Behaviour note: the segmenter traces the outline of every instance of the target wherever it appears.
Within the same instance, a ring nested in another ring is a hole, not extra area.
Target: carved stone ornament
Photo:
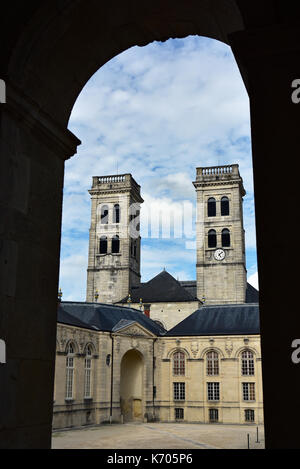
[[[227,339],[225,346],[225,349],[229,357],[230,357],[233,349],[233,345],[231,341],[232,340]]]
[[[139,343],[137,339],[133,337],[132,339],[131,337],[131,344],[132,348],[136,348],[135,349],[139,347]]]
[[[192,342],[191,346],[191,350],[194,357],[195,358],[199,350],[199,346],[198,342],[194,341],[195,342]]]
[[[212,337],[210,340],[209,338],[209,342],[211,346],[213,346],[215,341]]]

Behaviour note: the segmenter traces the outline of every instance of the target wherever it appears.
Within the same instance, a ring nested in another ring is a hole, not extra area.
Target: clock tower
[[[201,167],[196,169],[196,180],[194,184],[197,195],[197,218],[196,222],[197,242],[197,262],[196,266],[197,276],[197,297],[205,300],[205,304],[245,303],[246,290],[245,239],[243,223],[243,197],[245,193],[242,179],[239,173],[239,168],[237,164],[223,166],[209,167]]]

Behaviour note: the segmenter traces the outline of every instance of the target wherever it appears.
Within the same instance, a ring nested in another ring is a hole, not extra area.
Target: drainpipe
[[[111,386],[110,405],[110,419],[109,417],[110,425],[112,422],[112,415],[113,397],[113,374],[114,356],[114,338],[112,334],[113,333],[110,333],[111,341],[112,341],[111,358]]]
[[[154,347],[155,343],[157,340],[157,338],[155,338],[154,340],[153,338],[153,342],[152,359],[152,377],[153,389],[152,393],[153,409],[153,419],[155,422],[155,401],[156,389],[154,377],[155,371],[155,364]]]

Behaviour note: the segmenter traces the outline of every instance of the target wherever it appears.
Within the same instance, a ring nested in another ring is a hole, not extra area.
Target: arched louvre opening
[[[214,230],[209,230],[208,235],[208,246],[209,248],[213,248],[217,246],[217,238],[216,231]]]
[[[107,242],[107,238],[106,236],[102,236],[100,239],[100,241],[99,250],[100,254],[105,254],[107,253],[107,249],[108,245]]]
[[[121,213],[120,205],[119,204],[115,204],[113,210],[113,223],[120,223],[120,219]]]
[[[221,198],[221,216],[228,216],[230,213],[229,205],[229,201],[228,197],[225,196]]]
[[[221,234],[222,243],[222,247],[230,247],[230,231],[226,228],[222,230],[222,236]]]
[[[109,210],[108,212],[108,207],[107,205],[103,205],[101,208],[101,224],[108,224],[108,216]]]
[[[210,217],[216,216],[216,202],[215,198],[212,197],[208,199],[207,206],[207,216]]]
[[[114,235],[116,236],[113,236],[112,241],[112,253],[119,253],[120,251],[120,240],[118,235]]]

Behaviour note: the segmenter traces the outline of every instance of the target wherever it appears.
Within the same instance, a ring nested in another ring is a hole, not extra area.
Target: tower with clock
[[[196,222],[197,242],[197,262],[196,266],[197,278],[197,296],[208,304],[244,303],[245,299],[247,282],[246,277],[245,252],[245,239],[243,223],[243,198],[245,191],[238,164],[222,166],[197,168],[195,185],[197,196],[197,218]]]

